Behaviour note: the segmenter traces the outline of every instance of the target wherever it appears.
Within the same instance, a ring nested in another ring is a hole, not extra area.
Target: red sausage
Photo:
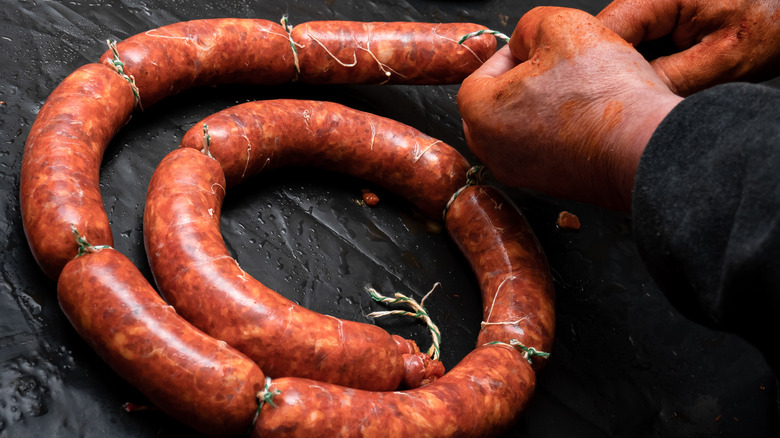
[[[469,23],[368,22],[319,21],[304,23],[294,27],[291,33],[292,40],[296,43],[298,63],[300,71],[298,80],[308,83],[325,84],[389,83],[394,84],[458,84],[492,55],[496,49],[496,38],[487,34],[469,39],[461,45],[457,42],[467,34],[485,29],[485,27]]]
[[[66,263],[76,255],[77,247],[71,233],[71,224],[75,225],[94,245],[112,245],[112,236],[99,187],[99,168],[105,148],[116,133],[128,121],[134,105],[134,97],[126,81],[110,68],[100,64],[87,64],[69,75],[51,94],[40,111],[27,137],[21,172],[20,199],[24,229],[33,255],[47,276],[55,280]]]
[[[111,233],[99,193],[98,178],[100,161],[108,142],[127,121],[134,105],[133,89],[123,77],[107,68],[90,63],[70,75],[51,95],[37,117],[27,140],[22,171],[21,203],[25,230],[34,256],[46,274],[54,280],[66,262],[74,255],[69,224],[74,223],[96,244],[111,244]],[[124,73],[134,81],[143,109],[163,98],[195,86],[232,82],[264,84],[277,84],[293,81],[297,72],[289,36],[284,28],[267,20],[237,19],[211,19],[177,23],[139,34],[117,44],[117,53]],[[402,73],[411,80],[406,83],[444,83],[453,81],[443,73],[457,71],[467,74],[478,66],[474,61],[479,46],[486,44],[477,38],[467,41],[468,50],[462,47],[445,49],[446,40],[472,28],[468,25],[429,25],[414,23],[392,24],[393,32],[379,32],[380,24],[345,23],[346,28],[363,30],[347,37],[363,37],[373,52],[383,54],[390,50],[404,50],[404,57],[417,69],[417,74]],[[377,51],[372,44],[378,35],[390,40],[401,39],[406,43]],[[348,82],[372,82],[350,69]],[[112,66],[113,50],[108,50],[101,58],[101,63]],[[302,28],[303,34],[310,38],[317,26]],[[323,77],[322,82],[339,82],[345,79],[327,79]],[[361,67],[361,71],[371,72],[371,67]],[[437,67],[443,58],[446,68]],[[316,59],[318,54],[303,56]],[[307,52],[299,49],[299,56]],[[408,51],[414,45],[414,54]]]
[[[67,264],[58,280],[58,296],[61,308],[80,335],[114,371],[137,388],[167,414],[200,432],[214,436],[234,436],[244,434],[250,427],[258,406],[256,396],[264,384],[264,376],[259,367],[239,352],[195,329],[162,300],[130,261],[115,250],[107,248],[78,257]]]
[[[253,437],[272,436],[298,437],[321,436],[357,437],[398,436],[433,437],[465,436],[478,437],[499,435],[509,429],[525,408],[534,393],[536,364],[545,362],[533,356],[534,368],[529,364],[528,354],[507,345],[514,339],[525,347],[550,351],[554,321],[554,299],[551,279],[545,256],[526,221],[517,208],[497,189],[484,186],[470,186],[461,191],[450,205],[446,215],[446,225],[453,239],[472,264],[480,281],[483,296],[486,322],[495,324],[483,325],[478,338],[478,347],[443,377],[421,388],[399,392],[367,392],[293,378],[274,380],[270,387],[273,404],[264,404],[253,431]]]
[[[505,345],[490,345],[477,348],[443,377],[423,387],[407,391],[381,392],[362,391],[298,378],[275,379],[270,386],[271,391],[281,391],[272,398],[274,406],[268,403],[264,405],[252,432],[252,437],[315,437],[480,437],[496,436],[507,431],[516,421],[527,405],[535,389],[535,373],[518,351]]]
[[[483,309],[483,327],[478,338],[478,345],[496,341],[508,343],[513,338],[525,346],[544,352],[551,352],[555,328],[554,291],[550,270],[544,252],[525,218],[509,198],[496,188],[488,186],[471,186],[462,191],[454,200],[446,214],[446,226],[450,235],[469,261],[477,276],[482,293]],[[534,368],[539,369],[546,361],[542,358],[534,358]]]
[[[402,382],[412,384],[438,377],[444,372],[439,362],[427,363],[427,367],[407,367],[405,359],[410,353],[422,356],[414,343],[389,334],[378,326],[342,320],[314,312],[295,304],[263,285],[241,269],[228,252],[220,232],[220,213],[225,190],[224,178],[219,162],[194,149],[181,147],[164,158],[156,170],[149,185],[144,220],[145,244],[151,267],[160,291],[179,313],[196,326],[218,339],[224,340],[256,361],[267,374],[273,377],[298,376],[358,388],[378,390],[396,389]]]
[[[119,59],[124,65],[125,72],[134,78],[140,94],[142,105],[145,109],[163,98],[196,86],[213,85],[220,83],[238,83],[271,85],[291,82],[295,74],[293,55],[287,32],[278,24],[263,19],[245,19],[224,18],[196,20],[175,23],[135,35],[117,44]],[[99,59],[109,65],[114,55],[110,49]]]
[[[182,147],[202,148],[204,143],[203,124],[207,125],[210,138],[210,151],[223,167],[228,184],[232,186],[261,171],[290,166],[314,166],[351,175],[377,183],[407,199],[428,215],[438,220],[450,196],[464,184],[469,165],[466,159],[450,146],[401,123],[334,103],[296,100],[274,100],[245,103],[219,112],[198,123],[186,133],[181,142]]]

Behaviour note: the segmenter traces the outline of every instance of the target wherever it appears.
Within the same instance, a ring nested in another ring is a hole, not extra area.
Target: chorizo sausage
[[[66,262],[74,255],[72,243],[69,239],[69,224],[74,223],[96,244],[111,244],[111,233],[99,193],[98,179],[100,159],[109,141],[128,120],[136,98],[143,109],[165,97],[195,86],[229,83],[279,84],[292,81],[296,75],[296,65],[289,35],[282,26],[266,20],[248,19],[206,19],[176,23],[135,35],[116,45],[116,53],[109,49],[100,58],[102,68],[95,64],[85,65],[66,78],[51,95],[39,113],[28,137],[23,160],[21,196],[23,221],[27,238],[37,262],[50,278],[55,279]],[[478,66],[468,59],[474,58],[475,48],[465,56],[462,46],[453,51],[442,48],[448,26],[408,23],[395,30],[407,34],[368,33],[360,35],[372,42],[381,34],[385,38],[406,40],[407,44],[381,50],[407,50],[412,40],[420,53],[404,55],[419,71],[421,64],[432,71],[411,83],[441,83],[452,80],[436,76],[446,71],[462,71],[464,77]],[[421,59],[443,59],[448,67],[438,71],[439,62],[426,64]],[[121,62],[124,77],[114,73],[115,62]],[[458,33],[471,28],[464,25],[452,26]],[[354,29],[363,25],[344,22],[344,26]],[[479,38],[474,38],[474,47],[486,44]],[[368,81],[355,74],[355,81]],[[322,79],[323,83],[340,81]],[[126,79],[134,81],[131,87]]]
[[[462,35],[486,28],[475,24],[457,23],[434,24],[410,22],[388,23],[367,23],[340,21],[311,22],[296,26],[289,35],[286,28],[267,20],[223,18],[197,20],[175,23],[135,35],[117,44],[115,55],[111,49],[102,55],[99,61],[110,65],[115,58],[122,62],[126,74],[134,79],[139,91],[142,107],[148,107],[163,98],[192,87],[220,83],[281,84],[297,79],[310,83],[371,83],[444,84],[459,83],[496,51],[495,37],[484,35],[474,38],[461,45],[457,41]],[[351,65],[338,60],[355,54],[355,62]]]
[[[101,64],[93,63],[79,68],[66,78],[49,96],[35,120],[26,141],[21,171],[20,200],[24,229],[30,247],[37,262],[48,277],[55,280],[66,263],[77,254],[77,246],[73,239],[70,228],[73,224],[96,245],[112,245],[112,235],[99,187],[99,169],[104,151],[112,138],[128,120],[134,106],[134,97],[126,81],[113,70]]]
[[[219,162],[192,148],[180,148],[167,155],[156,169],[149,186],[144,217],[144,232],[147,254],[158,287],[169,303],[190,322],[216,338],[223,340],[255,360],[267,374],[273,377],[298,376],[352,387],[377,390],[396,389],[401,383],[412,384],[439,377],[444,372],[440,362],[428,363],[426,368],[407,367],[405,357],[411,355],[423,356],[413,342],[389,334],[378,326],[339,319],[311,311],[286,299],[247,274],[230,255],[220,233],[220,212],[225,191],[224,177]]]
[[[507,343],[514,339],[523,345],[544,352],[549,352],[552,347],[555,325],[554,305],[555,301],[552,278],[544,252],[525,218],[510,199],[493,186],[469,186],[457,195],[446,213],[445,225],[451,237],[468,260],[476,274],[482,291],[483,313],[483,327],[478,338],[478,345],[496,341]],[[544,365],[546,359],[541,358],[533,361],[535,370]]]
[[[301,437],[324,436],[355,437],[483,437],[500,435],[512,426],[528,404],[535,389],[535,373],[520,352],[506,345],[500,344],[479,347],[441,378],[423,387],[405,391],[383,392],[363,391],[297,378],[285,378],[274,380],[270,386],[271,391],[278,392],[272,399],[273,405],[265,402],[252,433],[251,437]]]
[[[277,34],[279,28],[261,23],[246,24],[228,20],[201,28],[202,23],[173,25],[160,32],[152,31],[133,37],[116,48],[126,79],[101,64],[90,64],[78,70],[61,84],[41,110],[26,145],[21,188],[25,229],[37,260],[49,277],[58,278],[58,294],[63,310],[79,333],[119,374],[143,391],[156,404],[171,415],[208,434],[238,433],[252,421],[254,394],[259,388],[264,375],[249,359],[192,328],[165,305],[128,260],[111,249],[103,249],[66,263],[77,249],[62,238],[74,222],[96,244],[111,244],[110,229],[101,204],[97,177],[101,156],[111,138],[126,122],[136,101],[126,78],[133,81],[143,107],[190,87],[221,82],[283,83],[296,74],[289,37]],[[468,381],[479,388],[474,393],[478,404],[497,403],[485,416],[502,426],[516,417],[529,398],[534,372],[522,361],[519,367],[512,364],[523,356],[504,345],[479,348],[453,376],[453,388],[432,386],[430,392],[415,392],[421,400],[445,400]],[[367,44],[353,50],[368,53],[394,83],[393,71],[409,83],[425,83],[400,67],[385,62],[384,50]],[[258,56],[245,65],[247,49],[243,41],[260,25],[258,40],[275,41],[250,52]],[[473,368],[492,368],[517,370],[517,374],[488,372],[484,385],[472,376]],[[449,412],[433,433],[441,433],[468,416]],[[502,387],[504,381],[509,389],[496,398],[485,397],[486,391]],[[453,69],[462,69],[463,60],[444,55]],[[57,241],[45,249],[41,241],[50,238],[53,230]],[[113,66],[111,50],[100,61]],[[328,84],[338,80],[334,74],[321,80]],[[399,352],[414,348],[407,343],[398,347]],[[292,407],[295,401],[287,395],[285,401]],[[62,181],[75,175],[77,183]],[[429,56],[429,51],[409,54]],[[285,52],[278,38],[286,40]],[[397,404],[391,404],[391,410],[400,409]],[[360,81],[377,82],[371,77]],[[297,68],[307,63],[298,61]],[[506,357],[496,357],[497,351]]]
[[[527,347],[549,349],[554,324],[552,283],[545,256],[524,217],[501,191],[488,186],[469,186],[458,192],[446,211],[445,222],[451,236],[472,264],[479,278],[483,296],[485,321],[499,323],[483,325],[478,336],[478,347],[443,377],[425,386],[407,391],[385,392],[362,391],[293,378],[275,379],[266,394],[274,395],[273,404],[265,403],[252,432],[252,437],[285,435],[289,437],[328,436],[354,437],[409,436],[434,437],[465,436],[481,437],[498,435],[510,428],[525,408],[534,392],[536,373]],[[525,345],[519,350],[510,346],[512,339]]]
[[[485,29],[485,27],[469,23],[368,22],[316,21],[296,25],[290,33],[298,52],[299,78],[301,82],[321,84],[359,84],[378,83],[401,84],[458,84],[493,54],[497,48],[494,36],[482,35],[468,40],[463,44],[457,44],[460,38],[470,33]]]
[[[118,59],[122,62],[125,73],[134,78],[144,109],[162,99],[193,87],[223,83],[237,83],[270,85],[291,82],[295,74],[293,55],[287,32],[280,25],[267,20],[223,18],[195,20],[175,23],[138,34],[116,44]],[[99,58],[102,63],[111,64],[115,56],[112,50],[108,50]]]
[[[335,103],[298,100],[274,100],[244,103],[213,114],[191,128],[182,138],[181,146],[202,149],[204,140],[203,125],[207,125],[211,153],[223,167],[228,184],[232,186],[261,171],[290,166],[314,166],[351,175],[377,183],[407,199],[432,218],[440,219],[442,211],[453,192],[463,185],[469,166],[468,161],[452,147],[413,128],[392,120],[346,107]]]
[[[244,355],[194,328],[165,303],[137,269],[125,256],[110,248],[95,249],[69,262],[62,271],[57,286],[59,303],[64,313],[79,334],[113,370],[147,396],[155,405],[174,418],[203,433],[214,436],[234,436],[243,434],[249,429],[258,406],[256,396],[263,387],[264,376],[260,368]]]

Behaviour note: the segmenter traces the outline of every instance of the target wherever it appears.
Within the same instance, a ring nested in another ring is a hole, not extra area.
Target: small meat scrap
[[[379,197],[369,189],[363,189],[362,192],[362,197],[365,204],[369,206],[373,206],[377,204],[379,201]]]
[[[558,227],[565,229],[572,229],[576,230],[580,229],[581,225],[579,220],[577,216],[567,211],[561,211],[558,216],[557,221]]]

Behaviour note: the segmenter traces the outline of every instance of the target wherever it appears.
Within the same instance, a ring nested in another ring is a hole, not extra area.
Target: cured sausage
[[[483,326],[478,339],[478,345],[496,341],[507,342],[514,339],[526,347],[547,353],[551,350],[555,331],[554,290],[550,271],[544,252],[525,218],[510,199],[499,190],[489,186],[478,185],[468,187],[457,195],[446,213],[445,225],[451,237],[468,260],[476,274],[482,292],[483,312]],[[532,362],[537,370],[546,363],[544,356]]]
[[[198,20],[177,23],[144,32],[119,43],[102,55],[99,64],[88,64],[75,71],[54,90],[36,118],[25,145],[20,188],[24,228],[32,251],[41,268],[50,278],[55,279],[66,262],[75,255],[69,225],[74,224],[96,244],[111,244],[112,237],[106,213],[102,206],[98,178],[100,161],[109,141],[128,120],[135,106],[147,108],[163,98],[192,87],[222,83],[280,84],[294,80],[302,62],[294,60],[305,50],[292,51],[291,37],[285,28],[268,20],[227,18]],[[495,52],[495,38],[486,35],[468,40],[468,48],[449,46],[444,29],[452,28],[451,32],[464,32],[476,25],[438,25],[411,23],[395,26],[399,34],[374,31],[380,27],[375,23],[367,27],[371,32],[346,35],[351,44],[364,44],[354,38],[361,35],[373,44],[378,37],[405,40],[406,44],[382,50],[404,50],[405,56],[394,56],[414,64],[417,70],[436,69],[424,74],[418,73],[413,83],[443,83],[454,80],[438,75],[445,71],[458,71],[464,77],[476,68],[475,47],[492,44]],[[333,22],[347,29],[362,28],[363,24],[352,22]],[[345,79],[328,79],[328,74],[320,73],[317,80],[323,83],[341,82]],[[354,81],[371,81],[356,74],[357,69],[349,68]],[[393,70],[404,71],[401,67],[388,64]],[[427,63],[425,59],[437,59],[436,63]],[[303,35],[316,35],[307,29]],[[408,51],[413,45],[417,52]]]
[[[267,374],[273,377],[298,376],[358,388],[377,390],[396,389],[401,383],[417,385],[441,376],[444,370],[439,361],[427,361],[425,367],[406,367],[406,355],[424,356],[413,342],[389,334],[378,326],[339,319],[311,311],[286,299],[247,274],[230,255],[220,234],[220,213],[225,191],[224,177],[219,163],[199,150],[181,147],[164,158],[156,170],[149,185],[144,220],[145,247],[157,285],[169,303],[190,322],[216,338],[223,340],[255,360]]]
[[[255,394],[261,390],[264,374],[249,358],[192,327],[165,304],[130,261],[112,249],[97,249],[68,262],[80,250],[69,234],[73,224],[95,244],[111,244],[111,233],[99,193],[98,174],[103,152],[111,138],[126,123],[134,107],[146,108],[167,96],[195,86],[231,82],[277,84],[298,78],[313,83],[452,83],[469,74],[495,50],[495,40],[485,35],[488,56],[479,56],[480,37],[467,41],[466,48],[442,43],[472,31],[457,30],[455,36],[446,33],[441,25],[395,24],[390,26],[354,24],[344,25],[357,33],[345,34],[355,45],[351,49],[357,63],[352,67],[342,60],[344,45],[330,46],[329,38],[310,27],[301,28],[301,41],[286,29],[263,20],[220,19],[180,23],[142,33],[112,47],[97,64],[90,64],[74,72],[53,92],[39,114],[27,140],[22,171],[21,196],[25,231],[36,259],[50,278],[57,278],[60,305],[77,331],[116,372],[144,393],[164,411],[201,432],[214,435],[239,434],[250,425],[256,411]],[[505,430],[518,417],[533,392],[535,376],[524,355],[504,343],[481,346],[443,378],[414,391],[385,393],[356,390],[323,383],[328,393],[313,392],[311,380],[284,377],[274,383],[285,392],[276,400],[280,409],[271,415],[270,403],[264,406],[255,431],[304,432],[305,437],[332,429],[347,434],[360,432],[364,423],[369,435],[417,430],[413,435],[492,434]],[[327,73],[307,60],[306,49],[327,48],[327,60],[338,61]],[[417,350],[413,344],[391,336],[404,362]],[[326,341],[319,344],[322,361],[341,353]],[[424,160],[434,146],[427,143],[415,158]],[[381,43],[385,38],[404,41],[401,46]],[[320,419],[330,416],[345,425],[339,426]],[[372,414],[381,412],[382,423],[371,420]],[[483,419],[475,425],[470,424],[475,413]],[[406,382],[425,381],[415,375]]]
[[[134,106],[134,96],[126,81],[113,70],[101,64],[93,63],[81,67],[68,76],[49,96],[32,126],[26,141],[21,171],[20,199],[23,224],[28,243],[37,262],[48,277],[55,280],[66,263],[77,254],[78,248],[71,234],[71,225],[75,225],[95,245],[112,245],[112,235],[99,187],[99,170],[104,150],[112,138],[128,120]]]
[[[194,328],[165,303],[137,269],[125,256],[110,248],[92,250],[66,264],[58,281],[58,300],[63,311],[78,333],[114,371],[142,392],[153,403],[169,415],[203,433],[214,436],[235,436],[243,434],[249,429],[258,406],[256,396],[263,388],[264,376],[259,367],[246,357],[224,343],[208,336]]]
[[[134,79],[144,108],[166,97],[192,87],[219,83],[278,84],[299,80],[309,83],[369,83],[446,84],[459,83],[496,51],[495,37],[484,35],[473,38],[461,45],[456,42],[462,35],[486,28],[475,24],[463,23],[442,24],[409,22],[387,23],[366,23],[342,21],[328,21],[305,23],[292,29],[290,33],[282,26],[267,20],[223,18],[197,20],[175,23],[132,36],[116,45],[116,53],[108,49],[99,60],[111,66],[115,59],[122,63],[125,73]]]
[[[423,387],[406,391],[382,392],[363,391],[297,378],[285,378],[273,380],[270,389],[279,393],[272,399],[273,405],[265,403],[251,434],[252,438],[269,437],[301,437],[324,436],[355,437],[484,437],[500,435],[512,426],[526,407],[534,392],[536,379],[534,371],[520,352],[504,344],[480,346],[441,378]]]
[[[379,184],[408,200],[432,218],[440,219],[441,213],[452,194],[463,185],[469,165],[466,159],[452,147],[413,128],[392,120],[346,107],[335,103],[298,100],[274,100],[244,103],[213,114],[191,128],[182,138],[181,146],[201,149],[204,143],[203,125],[207,126],[211,153],[223,167],[228,185],[232,186],[261,171],[290,166],[313,166],[344,173]]]
[[[295,75],[293,56],[287,32],[278,24],[264,19],[246,19],[223,18],[195,20],[175,23],[138,34],[116,44],[117,57],[110,49],[100,57],[100,62],[111,65],[115,57],[123,64],[124,72],[133,78],[138,89],[143,108],[147,108],[161,99],[193,87],[223,83],[238,83],[271,85],[291,82]]]
[[[536,375],[531,363],[541,363],[537,348],[549,348],[554,324],[552,283],[546,259],[523,215],[499,190],[486,186],[469,186],[458,192],[446,211],[445,222],[451,236],[472,264],[479,278],[485,305],[485,321],[478,337],[478,347],[443,377],[425,386],[407,391],[381,392],[360,391],[301,379],[285,378],[274,380],[270,386],[273,404],[264,404],[252,433],[253,437],[284,435],[288,437],[329,436],[354,437],[362,436],[479,437],[499,435],[511,427],[527,405],[534,392]],[[535,330],[535,323],[543,327]],[[538,318],[533,311],[541,312]]]
[[[389,83],[394,84],[458,84],[492,55],[496,49],[496,39],[491,35],[482,35],[468,40],[463,44],[457,44],[460,38],[470,33],[487,29],[482,26],[470,23],[369,22],[317,21],[300,24],[292,29],[291,38],[296,46],[300,73],[298,80],[308,83],[325,84]]]

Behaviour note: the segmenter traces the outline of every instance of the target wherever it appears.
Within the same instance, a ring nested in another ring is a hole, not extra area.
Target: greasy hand
[[[681,99],[670,91],[638,52],[594,17],[580,10],[544,7],[534,9],[521,18],[508,44],[464,81],[458,95],[458,103],[463,119],[467,142],[474,153],[492,172],[498,180],[508,185],[535,189],[552,195],[629,211],[634,177],[640,157],[652,133],[663,118]]]
[[[737,80],[747,80],[756,81],[768,79],[780,73],[780,0],[615,0],[597,16],[605,25],[634,45],[647,40],[651,40],[670,35],[680,52],[653,60],[651,64],[667,85],[678,94],[684,96],[716,84]]]

